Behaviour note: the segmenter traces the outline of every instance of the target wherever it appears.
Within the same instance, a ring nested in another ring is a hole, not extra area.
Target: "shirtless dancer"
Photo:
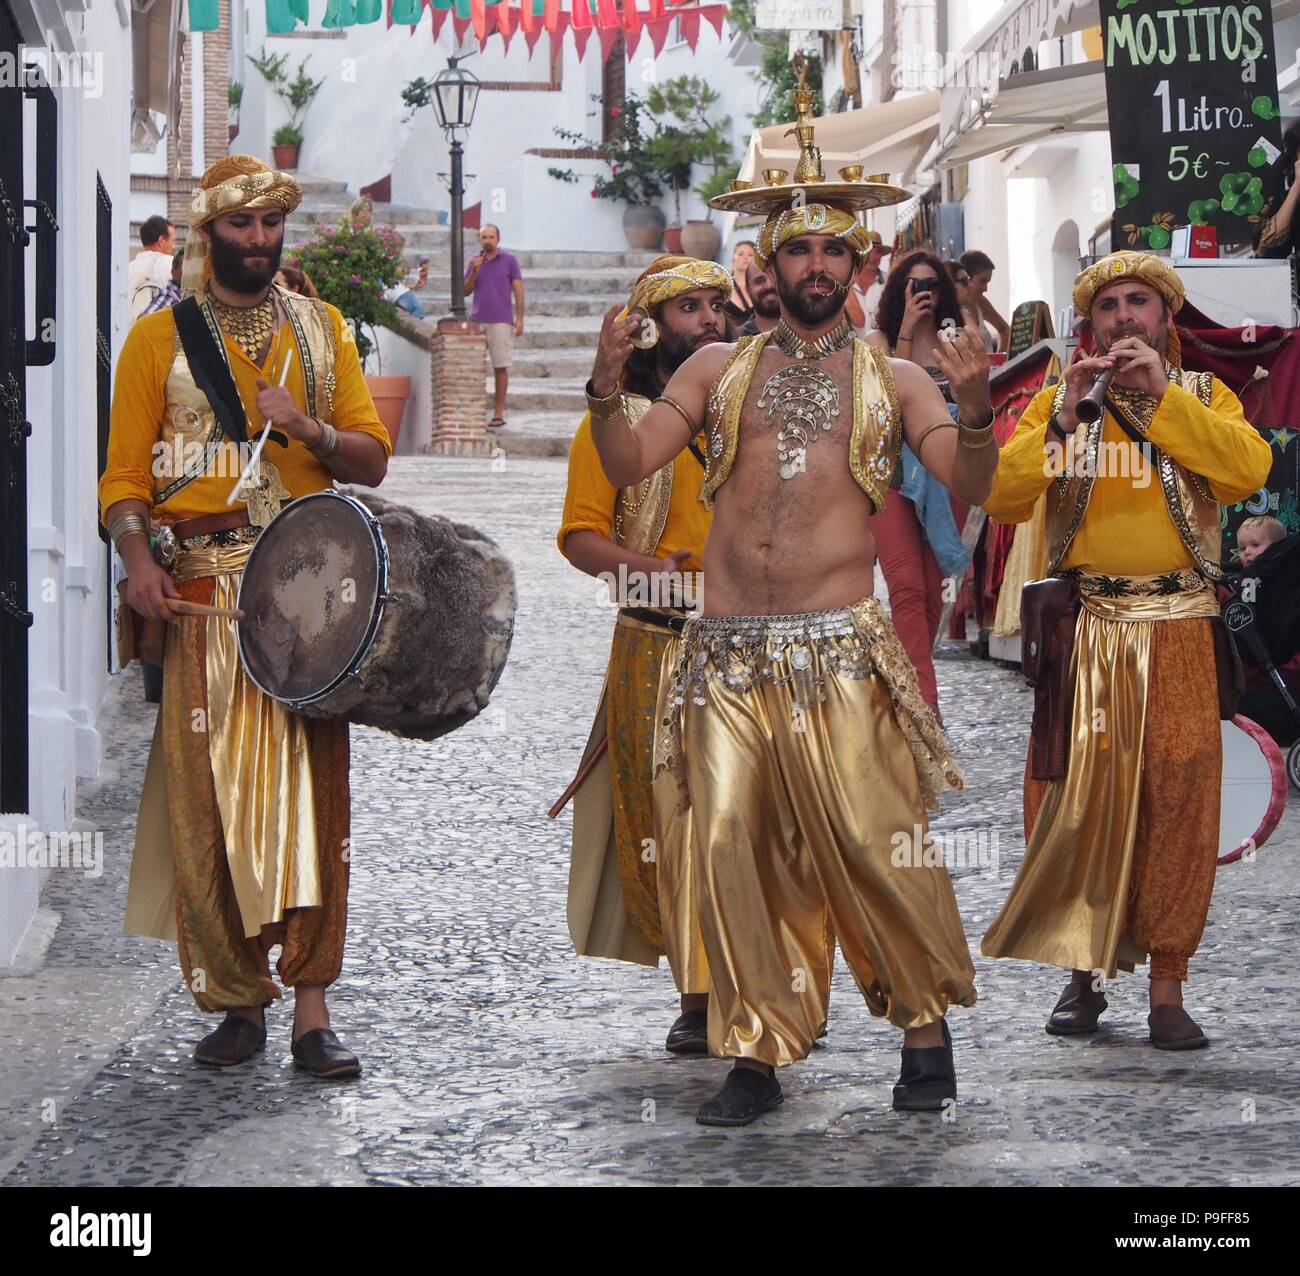
[[[776,274],[783,320],[770,332],[704,347],[686,361],[634,428],[621,410],[620,376],[631,349],[631,324],[606,314],[589,390],[596,447],[609,480],[619,488],[639,481],[674,458],[703,427],[708,441],[704,499],[715,511],[705,550],[702,616],[687,621],[678,662],[663,669],[656,761],[656,826],[690,810],[699,919],[711,976],[709,1052],[735,1061],[722,1090],[696,1113],[701,1124],[745,1125],[783,1098],[773,1069],[806,1056],[825,1018],[835,936],[873,1011],[905,1031],[896,1109],[940,1110],[956,1098],[946,1008],[975,1003],[972,968],[949,876],[942,867],[893,867],[898,833],[910,840],[944,785],[962,786],[937,723],[873,588],[875,554],[869,518],[880,510],[903,440],[959,499],[976,505],[988,494],[997,462],[984,345],[969,327],[932,356],[948,377],[961,422],[951,420],[941,394],[922,369],[855,339],[842,311],[848,288],[871,246],[853,210],[886,200],[867,183],[861,196],[818,182],[720,197],[717,206],[767,212],[755,259]],[[808,127],[805,155],[819,169]]]

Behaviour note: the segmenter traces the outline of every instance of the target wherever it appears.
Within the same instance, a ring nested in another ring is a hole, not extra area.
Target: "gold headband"
[[[1170,318],[1165,356],[1170,362],[1181,367],[1181,345],[1172,316],[1180,310],[1185,300],[1185,288],[1180,278],[1166,260],[1147,253],[1130,250],[1120,250],[1102,258],[1081,272],[1074,281],[1073,303],[1076,314],[1089,316],[1097,295],[1113,285],[1134,281],[1150,286],[1163,297],[1169,308]]]
[[[856,273],[864,265],[872,247],[871,233],[859,222],[853,213],[829,204],[814,202],[797,204],[771,212],[758,234],[755,247],[755,259],[761,269],[767,268],[780,246],[792,238],[806,234],[831,235],[844,240],[854,253]]]

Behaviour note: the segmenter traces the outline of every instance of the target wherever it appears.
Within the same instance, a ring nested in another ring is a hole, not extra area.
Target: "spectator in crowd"
[[[140,229],[142,249],[131,261],[128,273],[128,288],[131,318],[137,319],[167,286],[172,277],[172,260],[177,248],[175,227],[164,217],[155,214],[144,221]]]
[[[1292,255],[1300,242],[1300,220],[1296,216],[1296,208],[1300,195],[1300,138],[1300,119],[1288,126],[1283,136],[1282,149],[1270,170],[1270,191],[1261,211],[1254,235],[1254,256],[1264,258],[1285,258]]]
[[[182,299],[181,285],[184,251],[179,249],[173,256],[171,276],[167,284],[147,306],[144,313],[153,313],[174,306]]]
[[[983,337],[987,351],[1006,353],[1009,349],[1011,331],[1009,325],[991,304],[986,295],[995,267],[993,261],[985,254],[976,249],[962,253],[958,261],[970,277],[970,285],[972,292],[972,304],[980,320],[977,325]],[[991,326],[995,333],[995,337],[986,330],[986,324]]]
[[[318,293],[309,276],[297,266],[291,265],[282,265],[273,282],[293,292],[311,298],[318,298]]]
[[[969,271],[958,261],[945,261],[944,263],[952,279],[958,302],[966,322],[977,329],[983,338],[986,350],[991,353],[995,352],[997,342],[987,327],[982,322],[977,306],[978,301]]]
[[[472,318],[485,327],[490,361],[494,372],[494,394],[493,417],[487,424],[491,429],[505,426],[504,414],[509,372],[513,359],[513,339],[523,334],[525,298],[521,272],[516,257],[500,248],[500,230],[490,222],[480,229],[479,238],[482,251],[470,262],[465,279],[465,294],[473,297]]]
[[[780,319],[780,302],[774,278],[752,261],[746,272],[746,285],[752,304],[750,316],[738,329],[738,335],[751,335],[767,331],[775,327]]]
[[[970,556],[961,541],[958,518],[964,524],[967,509],[953,505],[949,494],[905,445],[883,510],[872,519],[878,557],[888,590],[891,616],[901,642],[915,668],[923,698],[937,709],[938,699],[932,652],[943,614],[943,578],[963,574]],[[963,316],[951,276],[940,259],[926,251],[915,251],[896,263],[884,287],[878,309],[879,326],[865,340],[926,369],[951,404],[947,382],[933,361],[942,326],[963,327]]]
[[[849,296],[846,300],[846,313],[858,336],[865,339],[870,331],[877,326],[876,312],[884,285],[881,263],[882,257],[891,250],[884,248],[882,240],[876,232],[868,231],[874,245],[866,262],[855,278]]]
[[[423,257],[419,259],[417,268],[409,272],[400,283],[386,290],[384,296],[399,308],[417,318],[426,318],[426,313],[414,289],[427,287],[428,265],[428,257]]]
[[[1243,566],[1248,567],[1271,545],[1286,539],[1286,530],[1284,524],[1274,516],[1256,516],[1247,518],[1239,525],[1236,537],[1240,560]]]
[[[754,241],[742,240],[734,246],[731,273],[733,284],[732,293],[726,305],[726,314],[732,324],[742,328],[753,315],[753,302],[747,283],[747,273],[754,260]]]

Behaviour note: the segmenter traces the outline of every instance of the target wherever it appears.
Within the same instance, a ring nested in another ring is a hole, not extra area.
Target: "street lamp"
[[[451,311],[453,318],[463,318],[465,314],[463,246],[463,149],[456,130],[467,130],[472,123],[480,87],[478,78],[458,65],[459,57],[451,57],[447,68],[439,72],[432,84],[433,105],[438,122],[450,142],[451,176]]]

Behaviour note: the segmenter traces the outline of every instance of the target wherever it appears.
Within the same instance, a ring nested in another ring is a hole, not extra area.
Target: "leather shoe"
[[[946,1020],[940,1020],[943,1042],[942,1046],[917,1048],[903,1046],[899,1081],[893,1088],[893,1109],[900,1111],[942,1111],[948,1101],[955,1101],[957,1095],[951,1038]]]
[[[1168,1050],[1188,1050],[1206,1047],[1210,1043],[1199,1027],[1181,1005],[1163,1004],[1154,1007],[1148,1017],[1151,1044],[1157,1049]]]
[[[681,1013],[669,1030],[665,1044],[666,1051],[682,1055],[704,1055],[708,1053],[707,1023],[707,1010],[692,1010]]]
[[[1045,1026],[1046,1032],[1053,1035],[1081,1035],[1096,1031],[1100,1014],[1109,1006],[1103,992],[1093,991],[1090,983],[1081,985],[1072,979],[1066,986]]]
[[[291,1051],[295,1067],[319,1077],[339,1078],[359,1075],[362,1069],[357,1056],[345,1048],[331,1028],[319,1028],[304,1033],[292,1043]]]
[[[227,1067],[245,1062],[264,1049],[266,1041],[265,1023],[258,1024],[243,1016],[227,1015],[224,1021],[212,1032],[202,1039],[194,1049],[193,1056],[196,1061],[210,1066]]]
[[[733,1066],[717,1095],[701,1105],[696,1114],[697,1124],[730,1127],[744,1126],[754,1121],[759,1115],[776,1107],[784,1100],[781,1088],[774,1074],[766,1074],[754,1068]]]

